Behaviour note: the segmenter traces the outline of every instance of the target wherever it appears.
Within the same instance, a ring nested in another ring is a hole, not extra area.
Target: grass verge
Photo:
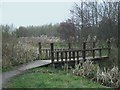
[[[106,87],[99,84],[88,79],[78,76],[73,75],[70,73],[68,73],[64,71],[58,69],[43,67],[39,68],[37,68],[29,70],[23,74],[10,79],[6,85],[5,84],[5,88],[106,88]]]

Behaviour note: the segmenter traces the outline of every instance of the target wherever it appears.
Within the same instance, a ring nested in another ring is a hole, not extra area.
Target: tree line
[[[49,25],[35,26],[29,26],[25,27],[21,26],[11,33],[13,33],[17,36],[15,37],[38,37],[42,35],[52,36],[56,36],[61,38],[61,39],[66,41],[68,42],[75,41],[77,42],[85,40],[89,37],[93,38],[94,37],[95,37],[100,40],[106,40],[109,38],[113,38],[114,40],[118,40],[118,8],[119,2],[107,2],[103,0],[104,1],[98,2],[83,2],[75,3],[73,7],[70,11],[71,15],[71,17],[65,21],[62,22],[54,25],[50,24]],[[5,27],[8,28],[8,26]]]
[[[29,26],[25,27],[21,26],[17,29],[16,28],[16,33],[17,37],[40,37],[42,35],[52,36],[56,36],[57,35],[56,32],[57,34],[57,29],[59,25],[57,24],[54,25],[50,24],[49,25],[35,26]]]

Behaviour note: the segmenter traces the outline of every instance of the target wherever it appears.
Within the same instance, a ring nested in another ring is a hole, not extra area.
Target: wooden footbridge
[[[56,47],[55,43],[51,43],[49,44],[50,48],[43,48],[42,43],[39,43],[39,57],[38,57],[39,59],[35,61],[29,63],[21,66],[19,67],[15,70],[7,72],[0,74],[1,77],[2,75],[2,79],[1,81],[3,82],[0,82],[4,85],[7,80],[12,77],[22,73],[27,70],[30,69],[37,67],[43,66],[47,66],[51,64],[58,67],[59,66],[61,66],[65,64],[66,62],[69,65],[75,65],[76,62],[88,60],[99,60],[109,58],[110,52],[110,42],[108,41],[106,45],[106,47],[97,47],[96,42],[84,42],[80,45],[81,44],[76,44],[78,45],[76,49],[75,44],[76,43],[68,43],[66,47],[67,48],[56,48],[55,45]],[[59,43],[58,45],[60,45]],[[82,47],[79,47],[80,46]],[[91,48],[88,48],[89,47]],[[45,60],[42,60],[43,59]]]
[[[42,43],[39,42],[39,60],[51,60],[51,63],[54,64],[73,62],[78,62],[79,64],[79,61],[92,60],[99,60],[109,58],[110,52],[110,42],[109,40],[106,44],[106,46],[99,46],[99,48],[96,44],[96,42],[83,42],[81,45],[77,44],[77,47],[73,47],[75,46],[75,43],[68,43],[66,44],[67,46],[63,48],[64,47],[60,48],[57,46],[56,48],[56,43],[51,43],[49,44],[50,48],[43,48],[44,44],[42,47]],[[61,45],[59,44],[58,44],[59,46]]]

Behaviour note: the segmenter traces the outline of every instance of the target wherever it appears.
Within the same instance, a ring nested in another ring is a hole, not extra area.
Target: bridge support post
[[[51,43],[51,58],[52,66],[54,66],[54,45],[55,44]]]
[[[83,42],[83,53],[82,54],[84,62],[86,59],[86,50],[85,52],[86,48],[86,42]]]
[[[95,58],[95,49],[94,51],[95,46],[95,42],[93,42],[93,58]]]
[[[41,51],[42,45],[41,47],[41,42],[37,43],[39,44],[39,53],[38,58],[40,61],[41,57],[41,55],[40,57],[41,53]]]
[[[100,47],[99,51],[99,55],[101,59],[102,53],[101,54],[102,49]]]
[[[71,49],[71,43],[68,43],[68,49]]]
[[[68,50],[72,49],[71,48],[71,43],[68,43]],[[69,51],[69,60],[71,60],[71,51]]]

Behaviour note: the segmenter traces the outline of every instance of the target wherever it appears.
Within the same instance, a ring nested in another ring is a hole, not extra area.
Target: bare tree
[[[118,2],[107,2],[104,0],[100,1],[102,2],[80,2],[80,4],[76,3],[75,4],[74,8],[71,11],[72,14],[74,18],[73,19],[75,20],[73,20],[75,24],[76,30],[77,28],[80,32],[80,37],[84,37],[82,36],[88,37],[89,34],[93,35],[97,35],[101,37],[104,38],[109,38],[115,36],[117,32],[116,31],[117,28],[115,28],[119,25],[117,25],[118,21]],[[102,37],[102,33],[105,36],[103,37]],[[91,34],[90,32],[89,30],[91,30]],[[87,35],[84,35],[85,34]]]

